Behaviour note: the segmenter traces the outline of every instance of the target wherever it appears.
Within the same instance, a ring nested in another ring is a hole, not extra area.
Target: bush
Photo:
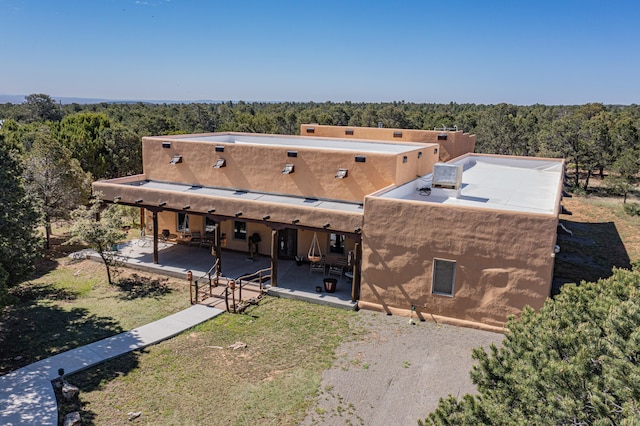
[[[625,213],[631,216],[640,216],[640,204],[638,203],[625,203],[623,206]]]

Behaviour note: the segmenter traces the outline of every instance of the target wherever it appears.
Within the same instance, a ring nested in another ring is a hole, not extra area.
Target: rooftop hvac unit
[[[433,170],[433,178],[432,187],[436,188],[455,189],[461,189],[462,183],[463,165],[459,165],[442,163],[435,163]]]

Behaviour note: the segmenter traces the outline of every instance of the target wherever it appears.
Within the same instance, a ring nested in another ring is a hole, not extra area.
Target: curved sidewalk
[[[46,358],[0,377],[0,425],[58,425],[57,402],[51,381],[58,377],[58,369],[63,368],[66,375],[71,374],[132,351],[154,344],[172,337],[196,325],[222,314],[223,310],[202,305],[194,305],[184,310],[133,330]]]

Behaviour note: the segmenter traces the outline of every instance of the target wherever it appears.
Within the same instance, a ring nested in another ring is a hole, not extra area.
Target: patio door
[[[286,258],[293,259],[297,254],[297,230],[290,228],[286,228],[279,231],[278,253],[278,257],[282,258]]]

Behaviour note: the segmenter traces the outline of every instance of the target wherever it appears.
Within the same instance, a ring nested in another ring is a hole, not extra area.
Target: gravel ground
[[[418,322],[414,325],[410,324],[408,318],[360,310],[354,325],[365,335],[342,344],[337,351],[337,358],[332,367],[324,372],[318,402],[308,413],[301,425],[415,425],[437,407],[439,399],[451,394],[457,397],[477,391],[469,376],[473,362],[471,356],[472,348],[481,346],[487,348],[492,343],[499,345],[503,338],[503,334],[426,322]]]

